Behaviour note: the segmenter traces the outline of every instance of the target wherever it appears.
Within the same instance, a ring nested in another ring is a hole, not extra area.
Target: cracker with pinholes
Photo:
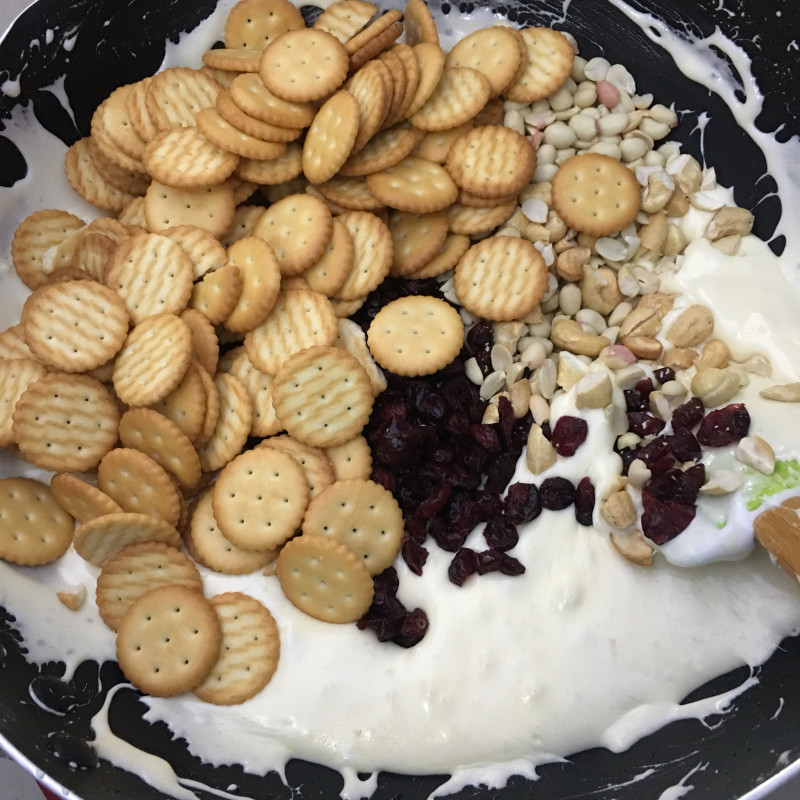
[[[334,344],[354,356],[365,369],[372,385],[375,397],[387,388],[387,381],[382,371],[375,361],[367,346],[366,336],[361,326],[349,319],[339,318],[338,323],[338,335]]]
[[[54,471],[83,471],[93,469],[116,442],[120,413],[113,395],[101,382],[84,375],[52,372],[28,385],[17,402],[13,414],[12,434],[24,457],[36,466]]]
[[[404,18],[406,29],[406,41],[413,46],[421,42],[429,42],[438,45],[439,40],[437,27],[430,11],[424,0],[409,0],[406,4]]]
[[[33,383],[46,375],[48,370],[45,366],[38,361],[31,358],[1,358],[0,363],[0,446],[7,446],[14,442],[12,426],[12,416],[17,402],[27,388]]]
[[[339,214],[347,210],[375,211],[383,209],[385,205],[382,201],[374,196],[369,189],[365,177],[349,177],[337,176],[323,184],[309,187],[308,192],[318,191],[334,213]]]
[[[272,204],[264,213],[254,228],[253,235],[266,241],[274,250],[283,276],[298,275],[318,260],[324,251],[332,232],[332,215],[325,203],[319,199],[306,194],[292,194]]]
[[[286,434],[277,436],[273,436],[260,443],[257,447],[269,447],[286,453],[293,457],[302,468],[309,486],[309,497],[313,498],[335,481],[333,467],[324,449],[305,444]]]
[[[88,153],[93,165],[101,177],[107,182],[126,194],[137,196],[144,194],[150,181],[149,175],[133,172],[120,166],[109,159],[102,151],[94,139],[90,137],[88,143]]]
[[[219,355],[219,340],[215,328],[207,317],[201,312],[195,309],[187,308],[180,315],[181,319],[186,323],[192,333],[192,355],[194,360],[212,374],[216,372]]]
[[[468,235],[449,233],[436,255],[426,264],[413,273],[409,277],[413,279],[424,279],[436,277],[445,273],[454,267],[469,248],[472,243]]]
[[[129,323],[129,317],[123,301],[116,292],[94,281],[74,280],[62,282],[39,288],[26,306],[24,325],[26,341],[36,357],[50,367],[68,372],[83,372],[104,364],[118,352],[127,335]]]
[[[180,519],[180,503],[177,490],[166,470],[148,455],[137,449],[118,447],[110,451],[100,462],[97,469],[98,488],[118,503],[124,511],[150,515],[164,520],[175,527]]]
[[[0,359],[7,360],[23,358],[33,361],[37,361],[27,344],[24,335],[24,326],[21,322],[7,328],[0,332]]]
[[[151,406],[176,424],[190,440],[195,440],[202,426],[205,414],[205,393],[202,380],[196,363],[191,361],[178,385],[164,397]]]
[[[205,680],[219,656],[222,636],[219,618],[213,606],[199,593],[181,586],[162,586],[147,592],[130,606],[119,624],[116,642],[117,659],[125,676],[134,686],[152,696],[161,697],[172,696],[195,689]]]
[[[344,44],[365,27],[377,11],[377,6],[367,0],[336,0],[325,9],[315,21],[313,27],[331,33]]]
[[[168,186],[190,189],[216,185],[230,176],[238,165],[238,155],[212,142],[195,127],[186,126],[160,132],[146,146],[143,156],[143,162],[152,178]]]
[[[178,244],[168,237],[152,233],[143,233],[131,237],[118,246],[107,265],[104,276],[104,283],[116,292],[123,301],[133,323],[137,324],[153,314],[165,312],[178,314],[186,306],[192,291],[193,268],[190,259]]]
[[[612,157],[597,153],[586,153],[573,156],[562,163],[552,180],[551,196],[554,209],[561,219],[574,229],[592,236],[605,236],[616,232],[633,222],[640,208],[641,188],[632,170]]]
[[[147,84],[145,99],[147,110],[154,125],[160,130],[167,130],[174,127],[186,127],[195,125],[195,116],[204,108],[213,107],[218,93],[222,88],[217,82],[199,70],[182,67],[172,67],[155,74]]]
[[[356,478],[363,479],[368,479],[372,471],[372,454],[368,443],[364,437],[359,435],[338,446],[324,448],[333,468],[335,480],[342,481]]]
[[[473,31],[458,41],[448,53],[445,63],[446,68],[461,66],[470,67],[484,74],[490,82],[492,96],[498,96],[506,89],[515,77],[520,66],[521,54],[514,34],[505,26],[492,26]]]
[[[238,241],[228,249],[228,261],[239,268],[242,279],[242,288],[236,304],[224,322],[225,327],[230,331],[243,332],[253,329],[264,320],[274,305],[279,293],[281,273],[278,261],[272,247],[260,238],[254,237],[246,237]]]
[[[119,425],[119,436],[124,448],[133,448],[147,455],[169,472],[183,487],[193,487],[199,482],[201,475],[200,460],[191,441],[175,423],[155,410],[147,408],[134,408],[124,412]]]
[[[303,128],[297,127],[285,127],[271,124],[249,114],[244,111],[238,106],[229,90],[224,90],[217,96],[216,109],[220,116],[237,129],[255,138],[269,142],[286,143],[293,141],[299,138],[303,132]]]
[[[241,73],[237,71],[226,70],[204,64],[200,69],[200,71],[217,81],[224,89],[229,89],[232,82]]]
[[[143,212],[147,227],[153,232],[162,233],[168,229],[184,225],[195,225],[218,237],[224,235],[233,219],[236,204],[232,187],[227,182],[211,187],[196,189],[183,189],[167,186],[157,181],[152,181],[143,200]]]
[[[421,77],[420,63],[412,47],[404,42],[395,45],[388,51],[394,53],[399,57],[404,69],[406,79],[404,92],[400,104],[392,118],[386,122],[391,126],[405,119],[408,115],[408,111],[415,98]]]
[[[271,550],[281,545],[294,535],[300,525],[309,501],[309,487],[302,468],[291,455],[271,448],[257,448],[240,454],[225,465],[213,487],[212,505],[214,516],[223,535],[237,546],[253,550]]]
[[[218,269],[227,263],[227,255],[225,249],[216,238],[207,231],[194,225],[183,225],[163,230],[162,235],[177,243],[183,250],[188,257],[192,264],[193,280],[198,280],[208,273]]]
[[[130,172],[146,174],[146,170],[140,159],[125,152],[109,134],[106,128],[104,119],[107,106],[107,100],[95,109],[90,124],[90,138],[107,159],[118,166]]]
[[[535,150],[525,136],[509,128],[499,125],[488,125],[475,128],[459,137],[453,142],[448,153],[446,164],[447,171],[459,187],[479,197],[502,198],[516,194],[531,181],[537,163]]]
[[[288,433],[302,442],[319,447],[328,447],[343,443],[360,433],[369,418],[373,403],[372,385],[366,372],[356,358],[336,347],[315,346],[296,354],[282,365],[273,384],[273,403],[277,415]]]
[[[190,525],[184,534],[184,543],[191,556],[203,566],[218,572],[235,575],[248,574],[266,567],[277,558],[277,551],[269,550],[259,551],[240,548],[224,537],[214,517],[212,505],[213,488],[205,491],[192,508]]]
[[[251,235],[255,225],[263,212],[263,206],[251,204],[241,204],[237,208],[232,222],[227,232],[219,241],[226,248],[230,246],[241,238]]]
[[[71,145],[65,156],[65,174],[73,190],[88,203],[110,211],[119,211],[136,196],[120,189],[105,179],[97,169],[91,157],[88,138],[83,138]]]
[[[263,323],[247,333],[244,344],[251,361],[257,369],[274,376],[285,361],[292,355],[306,348],[316,345],[331,345],[335,339],[337,331],[336,319],[330,300],[323,295],[306,289],[283,291]]]
[[[194,692],[201,700],[218,705],[234,705],[244,702],[257,694],[268,684],[277,668],[280,654],[280,640],[278,626],[271,614],[260,602],[245,593],[229,592],[213,596],[210,601],[219,616],[222,628],[222,644],[219,658],[206,679]]]
[[[230,367],[229,372],[240,380],[247,390],[253,404],[253,416],[250,434],[259,437],[271,436],[282,431],[282,425],[276,417],[272,401],[272,376],[257,369],[252,363],[246,351],[239,354]]]
[[[217,71],[222,71],[226,73],[257,72],[261,54],[261,49],[243,48],[219,48],[207,51],[203,54],[202,59],[205,66]],[[229,81],[220,80],[217,76],[218,72],[208,73],[223,86],[229,86]]]
[[[412,152],[424,135],[421,131],[408,127],[395,126],[377,133],[359,152],[349,158],[339,171],[340,175],[347,177],[359,177],[388,168],[402,160]]]
[[[487,77],[476,70],[466,67],[444,68],[435,89],[421,108],[409,117],[412,124],[423,130],[446,130],[460,125],[474,117],[485,105],[491,95],[491,85]]]
[[[237,170],[239,177],[253,182],[260,185],[279,185],[292,180],[302,174],[302,146],[296,142],[290,142],[282,155],[275,159],[264,160],[248,159],[242,159]],[[263,212],[263,208],[259,214]]]
[[[132,200],[119,212],[117,217],[118,221],[128,227],[136,227],[140,229],[138,232],[146,231],[149,226],[145,217],[145,197],[137,196]]]
[[[95,486],[70,473],[58,473],[51,478],[50,488],[61,507],[80,524],[95,517],[113,513],[121,512],[122,508],[110,497],[104,492]]]
[[[355,299],[347,301],[332,298],[331,302],[337,319],[347,318],[353,316],[364,304],[367,298],[366,295]]]
[[[326,100],[320,108],[307,132],[303,147],[302,158],[303,172],[311,183],[320,183],[328,180],[336,174],[347,159],[354,145],[359,128],[359,102],[348,90],[341,90]]]
[[[382,127],[386,128],[398,121],[398,114],[399,108],[404,99],[405,95],[407,80],[405,69],[403,62],[397,54],[391,50],[385,50],[378,55],[378,60],[388,68],[393,89],[391,100],[387,106]]]
[[[427,42],[421,42],[411,47],[417,62],[419,75],[416,89],[413,96],[408,100],[403,112],[405,118],[409,119],[421,109],[424,104],[428,101],[438,85],[444,68],[445,55],[442,49],[437,43]]]
[[[111,237],[101,233],[92,232],[85,235],[76,248],[69,267],[81,269],[86,275],[101,283],[106,266],[118,245]]]
[[[131,122],[127,106],[127,100],[134,88],[133,83],[115,88],[101,105],[102,113],[102,124],[105,131],[118,147],[129,156],[136,159],[141,159],[146,143],[138,134]]]
[[[374,595],[372,578],[362,560],[347,547],[331,538],[305,534],[291,540],[282,549],[277,561],[277,576],[284,594],[299,609],[310,616],[325,622],[344,624],[357,621],[369,609]]]
[[[249,200],[258,187],[254,182],[245,180],[234,173],[226,182],[230,187],[233,193],[234,202],[237,206]]]
[[[239,379],[232,375],[219,372],[214,378],[214,385],[217,391],[219,403],[213,432],[197,449],[203,471],[208,472],[221,468],[239,453],[246,442],[252,427],[253,411],[253,404],[246,389]]]
[[[233,80],[230,87],[231,97],[242,110],[250,115],[273,125],[289,128],[303,128],[309,126],[315,114],[314,105],[306,102],[293,102],[279,97],[269,90],[258,75],[244,73]]]
[[[302,276],[312,290],[330,297],[336,294],[343,284],[352,266],[354,255],[354,247],[352,238],[347,228],[338,218],[334,218],[331,238],[321,258],[302,273]]]
[[[226,19],[224,37],[226,48],[249,48],[261,50],[284,32],[305,27],[305,22],[299,10],[287,0],[241,0],[233,6]]]
[[[288,31],[269,43],[262,54],[259,73],[264,84],[274,95],[291,102],[305,102],[319,100],[326,97],[339,88],[346,78],[349,66],[348,52],[337,38],[321,29],[303,29]]]
[[[265,141],[255,137],[237,128],[220,115],[215,108],[205,108],[198,113],[195,119],[198,130],[209,140],[221,148],[246,158],[262,159],[277,158],[286,150],[286,144],[282,142]]]
[[[48,486],[34,479],[22,477],[0,478],[0,559],[14,563],[28,566],[45,564],[56,560],[68,550],[73,538],[74,520],[60,505]]]
[[[510,321],[520,319],[537,305],[546,291],[548,280],[548,271],[541,253],[531,242],[520,238],[505,236],[494,236],[483,240],[472,246],[456,265],[454,277],[454,289],[460,303],[469,311],[477,316],[494,321]]]
[[[203,588],[202,579],[192,560],[177,548],[163,542],[149,541],[129,545],[118,551],[104,563],[96,585],[96,600],[100,616],[109,628],[116,631],[124,614],[136,600],[150,590],[162,586],[178,585],[202,594]]]
[[[515,198],[496,205],[478,208],[457,203],[453,203],[446,211],[447,218],[450,232],[454,234],[471,235],[478,235],[488,233],[499,227],[513,216],[517,208],[517,204]]]
[[[223,323],[234,309],[239,299],[243,284],[243,276],[238,266],[229,263],[213,272],[208,273],[197,283],[193,287],[189,307],[204,314],[212,324],[217,325]]]
[[[399,551],[404,531],[403,515],[397,501],[387,489],[371,480],[351,479],[334,483],[311,500],[303,521],[302,530],[304,536],[308,534],[329,537],[345,545],[363,561],[370,575],[376,575],[391,565]]]
[[[412,376],[432,374],[450,363],[459,353],[463,344],[464,328],[459,313],[444,300],[427,296],[406,296],[390,302],[378,312],[369,327],[367,338],[370,351],[381,366],[397,374]]]
[[[192,343],[190,329],[180,317],[172,314],[158,314],[147,318],[132,329],[116,359],[113,372],[113,384],[118,397],[125,403],[134,406],[144,406],[153,404],[164,398],[179,384],[190,364]]]
[[[353,258],[351,267],[343,283],[336,293],[337,297],[344,300],[351,300],[366,295],[377,287],[389,273],[392,261],[392,239],[387,225],[375,215],[364,211],[347,211],[337,218],[347,230],[353,243]]]
[[[416,213],[432,212],[444,209],[456,200],[458,193],[458,187],[444,168],[440,165],[415,156],[409,156],[398,163],[384,170],[366,176],[366,183],[370,193],[384,204],[394,209]]]
[[[142,141],[147,142],[156,135],[158,129],[153,123],[147,110],[146,99],[147,88],[151,78],[148,76],[133,84],[125,99],[126,110],[132,127]]]
[[[527,58],[525,69],[504,92],[505,98],[514,102],[531,103],[548,97],[560,88],[571,74],[574,58],[574,51],[570,42],[563,33],[546,27],[530,27],[522,30],[521,34],[526,48]]]
[[[396,211],[389,216],[389,227],[393,244],[393,260],[390,273],[395,276],[405,276],[411,274],[429,262],[438,252],[444,242],[448,232],[447,217],[443,211],[424,214]]]
[[[200,432],[193,442],[194,446],[198,447],[207,442],[214,432],[218,420],[219,408],[219,393],[215,384],[212,376],[203,366],[198,363],[197,368],[202,381],[205,394],[205,414],[203,423]]]
[[[76,552],[84,559],[97,566],[102,566],[114,553],[131,544],[147,541],[160,541],[177,548],[180,543],[180,535],[176,528],[162,519],[143,514],[128,512],[120,512],[98,516],[84,522],[75,530],[74,545]]]

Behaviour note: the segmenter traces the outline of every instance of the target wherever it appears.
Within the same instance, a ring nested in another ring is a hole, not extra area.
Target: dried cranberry
[[[492,572],[499,572],[511,576],[519,575],[525,573],[525,568],[518,559],[511,556],[504,552],[494,549],[490,549],[477,554],[478,562],[477,572],[482,575]]]
[[[679,462],[696,461],[702,456],[702,449],[695,435],[687,428],[680,427],[674,431],[672,439],[672,450],[675,457]]]
[[[685,471],[676,468],[670,469],[658,475],[653,476],[643,488],[643,496],[646,494],[662,501],[673,501],[678,504],[693,505],[696,501],[699,490],[705,479],[705,470],[703,464],[698,464]]]
[[[647,400],[649,396],[655,389],[653,382],[651,378],[643,378],[636,383],[634,388],[641,396]]]
[[[590,527],[593,523],[593,512],[595,504],[595,488],[588,477],[583,477],[577,485],[574,499],[576,519],[580,525]]]
[[[422,608],[416,608],[405,616],[402,622],[400,630],[393,640],[397,645],[406,648],[414,647],[425,635],[429,626],[428,616]]]
[[[737,442],[748,434],[750,423],[750,416],[743,403],[735,403],[710,412],[703,418],[697,433],[697,439],[700,444],[713,447],[721,447]]]
[[[480,502],[471,498],[467,492],[461,491],[454,491],[449,505],[443,517],[450,527],[463,531],[471,531],[479,522],[484,521],[483,512]]]
[[[484,377],[492,372],[491,355],[490,356],[493,339],[493,331],[491,323],[485,320],[481,320],[472,327],[468,332],[466,336],[466,345],[467,349],[476,360]]]
[[[409,514],[405,516],[404,524],[405,536],[421,544],[424,543],[427,537],[427,521],[413,514]]]
[[[688,527],[696,515],[696,507],[670,501],[663,501],[644,491],[642,497],[644,512],[642,516],[642,529],[645,535],[655,543],[661,545],[672,539]]]
[[[486,471],[490,458],[490,454],[486,451],[476,442],[467,438],[462,438],[454,442],[454,458],[458,461],[470,472],[474,474],[481,474]]]
[[[395,493],[396,489],[396,479],[394,473],[384,467],[378,465],[374,465],[371,474],[371,479],[382,486],[390,492]]]
[[[513,477],[519,457],[518,453],[510,452],[512,453],[501,453],[493,458],[488,469],[487,479],[485,485],[485,490],[491,492],[500,494],[508,484],[509,480]]]
[[[420,503],[417,509],[417,513],[420,517],[428,519],[439,513],[445,506],[448,502],[452,493],[452,488],[450,484],[442,483],[435,486],[427,498]]]
[[[473,424],[470,429],[470,435],[487,451],[493,453],[498,453],[502,451],[502,447],[500,441],[499,432],[496,426],[492,424]]]
[[[397,419],[407,421],[411,415],[412,409],[399,393],[389,390],[381,395],[380,402],[376,404],[371,418],[372,424],[376,427],[389,423]]]
[[[442,396],[435,392],[426,384],[416,379],[408,384],[405,395],[408,401],[423,420],[431,423],[435,423],[445,418],[447,410],[446,404]]]
[[[434,517],[429,521],[428,528],[428,533],[434,540],[438,546],[444,550],[451,552],[457,552],[463,545],[466,538],[470,531],[462,529],[456,529],[449,527],[445,521],[438,517]]]
[[[518,542],[519,536],[515,525],[507,519],[503,517],[496,517],[487,522],[483,532],[484,537],[490,548],[505,551],[512,549]]]
[[[512,405],[508,397],[500,396],[498,403],[499,420],[496,424],[500,432],[500,436],[503,449],[507,451],[513,449],[513,429],[516,419]]]
[[[457,552],[451,561],[448,570],[448,575],[450,582],[462,587],[466,579],[478,571],[478,558],[476,552],[468,548],[463,547]]]
[[[495,517],[503,515],[504,505],[499,493],[495,493],[487,491],[482,491],[474,497],[479,504],[481,516],[481,521],[487,521]]]
[[[532,415],[529,411],[526,415],[516,420],[512,428],[511,445],[511,449],[519,451],[526,445],[530,429],[533,423],[533,419]]]
[[[460,412],[466,415],[471,424],[481,422],[485,409],[485,403],[480,397],[478,387],[462,375],[451,379],[439,389],[450,412]]]
[[[540,486],[539,490],[541,503],[543,508],[549,510],[561,510],[567,508],[573,503],[575,496],[575,486],[567,479],[559,477],[552,477],[544,480]]]
[[[670,453],[651,463],[648,467],[652,475],[657,475],[665,472],[675,467],[675,457]]]
[[[691,429],[701,421],[703,417],[705,409],[701,400],[697,397],[692,397],[686,402],[677,407],[673,412],[671,419],[671,424],[674,431],[680,428]]]
[[[666,423],[647,412],[641,411],[636,411],[627,413],[629,431],[636,433],[640,436],[656,435],[662,431]]]
[[[626,404],[626,410],[629,412],[643,412],[649,410],[649,403],[646,397],[645,397],[635,389],[625,389],[623,393]]]
[[[467,415],[462,412],[453,412],[444,417],[444,427],[447,432],[453,436],[460,437],[467,435],[470,429],[470,421]]]
[[[658,382],[662,385],[667,382],[675,379],[675,370],[669,367],[659,367],[654,370],[654,375]]]
[[[517,482],[508,487],[503,507],[503,513],[506,519],[514,525],[520,525],[531,521],[539,516],[542,509],[537,486],[531,483]]]
[[[397,417],[371,434],[369,440],[374,457],[379,464],[396,469],[409,466],[420,459],[424,453],[434,447],[438,438],[434,429],[430,426],[413,424]]]
[[[552,430],[551,443],[558,454],[567,457],[572,456],[586,439],[588,434],[588,424],[584,419],[568,415],[564,415],[559,418]]]
[[[672,446],[671,436],[659,436],[646,444],[641,446],[638,451],[637,458],[643,461],[648,467],[667,456],[671,454]]]

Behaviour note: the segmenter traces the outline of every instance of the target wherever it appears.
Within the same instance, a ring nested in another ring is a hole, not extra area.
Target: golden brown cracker
[[[250,115],[273,125],[291,128],[301,128],[309,126],[316,111],[311,103],[289,101],[277,96],[266,87],[259,75],[243,74],[234,79],[230,87],[231,97],[242,110]]]
[[[313,291],[332,297],[342,286],[353,264],[354,252],[353,240],[347,228],[338,218],[334,218],[331,238],[321,258],[302,273],[303,277]]]
[[[253,416],[250,434],[259,437],[271,436],[282,431],[282,426],[276,417],[272,401],[272,388],[273,377],[257,369],[252,363],[246,351],[242,351],[236,358],[230,367],[229,372],[240,380],[247,390],[253,405]]]
[[[423,42],[431,43],[438,46],[439,38],[436,24],[428,7],[424,0],[408,0],[405,7],[404,19],[406,30],[406,42],[412,47]]]
[[[571,74],[574,57],[572,45],[563,33],[546,27],[529,27],[521,31],[527,51],[527,60],[525,70],[504,92],[506,99],[516,102],[531,103],[546,98],[558,90]]]
[[[150,185],[143,201],[143,210],[146,223],[149,230],[156,233],[162,233],[168,229],[184,225],[193,225],[201,228],[218,237],[226,232],[232,221],[236,205],[232,188],[226,181],[216,186],[197,189],[181,189],[164,185],[154,180]]]
[[[353,257],[351,267],[342,285],[335,294],[342,300],[352,300],[367,294],[378,286],[388,274],[392,263],[392,239],[387,225],[375,215],[365,211],[347,211],[337,218],[347,230],[353,243]]]
[[[287,0],[240,0],[231,10],[226,18],[224,37],[226,48],[249,48],[262,50],[272,41],[286,31],[303,28],[305,23],[300,10]]]
[[[62,508],[79,523],[83,523],[95,517],[123,511],[118,503],[97,487],[78,477],[69,473],[58,473],[51,478],[50,488]]]
[[[397,276],[405,276],[411,274],[429,262],[439,251],[448,233],[448,224],[446,215],[443,211],[424,214],[417,214],[395,210],[389,217],[389,227],[393,244],[393,258],[391,274]]]
[[[222,87],[213,79],[199,70],[185,67],[171,67],[155,74],[148,83],[145,98],[148,113],[154,125],[160,130],[166,130],[173,127],[194,126],[197,113],[205,108],[213,108],[218,93]]]
[[[455,201],[459,189],[442,166],[415,156],[409,156],[400,162],[382,171],[368,175],[366,179],[367,186],[372,195],[391,208],[416,213],[424,213],[442,210]]]
[[[233,264],[227,264],[218,270],[206,274],[199,283],[194,285],[191,298],[189,304],[190,308],[197,310],[204,314],[212,324],[217,325],[225,321],[235,307],[240,296],[243,284],[243,277],[239,267]]]
[[[302,158],[303,173],[311,183],[321,183],[330,179],[336,174],[347,159],[354,145],[359,128],[359,102],[348,90],[340,90],[326,100],[320,108],[307,132],[303,147]]]
[[[255,237],[246,237],[238,241],[228,249],[228,261],[239,268],[242,279],[242,288],[236,304],[224,323],[229,331],[240,332],[251,330],[263,321],[274,305],[278,295],[281,275],[278,260],[271,246],[262,239]]]
[[[7,446],[14,443],[12,424],[13,413],[17,402],[29,385],[43,377],[48,371],[46,367],[38,361],[32,358],[1,358],[0,363],[0,446]]]
[[[176,548],[180,543],[180,535],[176,529],[165,521],[148,515],[128,512],[121,512],[94,517],[84,522],[75,530],[74,543],[76,552],[84,559],[97,566],[102,566],[114,553],[131,544],[147,541],[160,541]]]
[[[364,437],[359,435],[338,446],[326,448],[325,451],[333,467],[335,480],[340,481],[357,478],[367,479],[371,476],[372,468],[372,455],[369,445]]]
[[[260,443],[258,447],[268,447],[289,454],[302,468],[309,487],[309,497],[313,498],[334,482],[333,467],[325,451],[321,448],[315,447],[302,443],[290,436],[285,435],[272,436]]]
[[[213,378],[219,399],[218,412],[214,429],[210,436],[203,444],[198,446],[198,452],[203,470],[208,472],[221,468],[239,453],[246,442],[252,426],[253,412],[252,402],[246,389],[238,378],[230,374],[219,373]]]

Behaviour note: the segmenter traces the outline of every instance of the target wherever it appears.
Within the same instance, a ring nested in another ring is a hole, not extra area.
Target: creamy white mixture
[[[577,526],[573,510],[546,513],[522,530],[514,554],[528,569],[523,577],[474,576],[460,589],[446,580],[450,555],[433,547],[422,578],[412,574],[399,558],[400,598],[409,608],[424,607],[431,626],[422,643],[408,650],[378,643],[371,633],[319,622],[301,613],[285,599],[275,578],[225,576],[201,569],[207,594],[243,589],[272,609],[281,633],[281,659],[275,676],[262,694],[238,707],[217,708],[189,696],[147,700],[149,720],[164,720],[198,757],[213,763],[240,763],[254,774],[283,769],[289,758],[300,757],[332,766],[345,776],[344,797],[368,796],[376,780],[359,781],[356,772],[450,773],[453,777],[436,792],[441,795],[472,783],[501,787],[513,773],[535,777],[535,766],[599,744],[617,752],[672,720],[721,713],[755,678],[725,695],[681,706],[681,699],[704,682],[742,664],[756,665],[767,659],[784,636],[800,631],[800,588],[753,545],[752,516],[741,500],[702,501],[695,524],[665,547],[652,568],[637,567],[618,556],[596,511],[594,529]],[[663,289],[682,294],[674,312],[696,301],[713,308],[719,334],[739,359],[758,351],[770,357],[777,381],[800,381],[799,289],[788,283],[779,262],[764,244],[749,236],[737,256],[727,258],[701,240],[689,246],[682,270],[664,281]],[[82,660],[114,658],[114,637],[98,617],[92,596],[97,570],[70,552],[56,564],[26,571],[0,563],[0,602],[16,615],[33,661],[67,660],[67,676]],[[1,283],[0,312],[3,327],[16,321],[26,291],[8,265],[8,244],[15,225],[32,210],[47,207],[70,209],[87,219],[97,214],[72,194],[62,177],[63,146],[22,113],[11,126],[11,133],[35,174],[0,196]],[[120,741],[108,728],[107,709],[114,701],[114,692],[94,721],[98,754],[136,772],[169,795],[192,799],[191,785],[177,779],[169,765]],[[577,480],[588,474],[600,494],[620,468],[602,411],[584,412],[590,436],[574,457],[560,460],[549,473]],[[753,420],[752,432],[770,441],[780,459],[800,456],[800,426],[786,423],[798,409],[761,400],[757,391],[771,381],[754,378],[742,394]],[[199,55],[219,36],[221,18],[234,2],[225,0],[216,14],[169,52],[164,66],[199,62]],[[55,590],[85,584],[89,596],[82,610],[70,613],[55,600]],[[42,474],[4,454],[0,474]],[[575,413],[570,393],[555,401],[552,414]],[[529,474],[523,456],[513,480],[542,481]],[[770,165],[789,153],[770,138]],[[658,45],[683,47],[663,33]],[[730,467],[729,448],[714,456]],[[684,220],[687,226],[703,224],[697,213]],[[791,254],[800,241],[789,230]],[[479,530],[471,535],[481,550]],[[794,260],[783,269],[795,272]]]

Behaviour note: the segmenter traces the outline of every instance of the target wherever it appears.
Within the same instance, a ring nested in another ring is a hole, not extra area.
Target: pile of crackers
[[[535,308],[547,288],[548,272],[539,249],[525,239],[488,235],[511,216],[536,167],[535,147],[526,137],[499,124],[504,98],[528,103],[552,94],[570,75],[574,50],[564,35],[550,29],[497,26],[473,32],[445,54],[429,10],[421,0],[409,0],[405,10],[382,14],[366,0],[336,0],[309,28],[289,0],[241,0],[227,18],[223,47],[206,52],[200,68],[177,67],[116,90],[94,112],[90,135],[70,147],[65,161],[68,181],[84,200],[116,214],[87,222],[65,211],[39,210],[20,223],[11,248],[15,270],[32,291],[19,323],[0,333],[0,443],[55,474],[49,486],[25,477],[0,480],[0,558],[26,565],[48,563],[71,547],[100,570],[95,597],[103,620],[116,631],[120,664],[132,683],[155,696],[191,691],[212,703],[239,703],[265,686],[279,662],[279,631],[268,610],[249,596],[233,592],[206,600],[196,563],[219,572],[276,574],[286,595],[299,609],[323,621],[357,621],[373,602],[372,577],[393,563],[403,536],[403,517],[391,493],[371,481],[371,452],[360,433],[385,382],[381,367],[406,375],[432,374],[452,361],[463,345],[464,326],[456,308],[434,297],[408,297],[388,304],[366,334],[349,318],[387,275],[424,279],[455,269],[455,292],[467,311],[492,320],[516,320]],[[570,178],[554,198],[574,226],[594,224]],[[59,594],[71,608],[83,602],[80,589]],[[241,660],[262,666],[243,675]],[[583,169],[580,187],[597,179]],[[248,202],[257,189],[267,204]]]

